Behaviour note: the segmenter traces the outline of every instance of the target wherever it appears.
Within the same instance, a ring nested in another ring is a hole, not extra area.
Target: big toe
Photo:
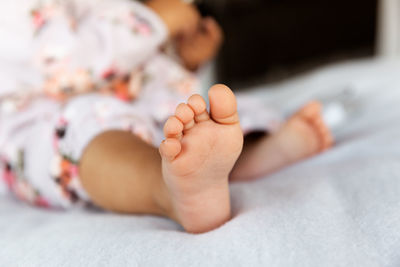
[[[305,118],[309,120],[313,120],[316,118],[321,116],[321,114],[322,106],[320,102],[316,101],[312,101],[307,104],[302,108],[300,110],[298,113],[300,115]]]
[[[234,94],[230,89],[230,88],[222,84],[218,84],[211,87],[208,93],[210,104],[210,114],[213,120],[221,124],[234,124],[239,122],[239,118],[237,112],[237,107],[236,98]]]

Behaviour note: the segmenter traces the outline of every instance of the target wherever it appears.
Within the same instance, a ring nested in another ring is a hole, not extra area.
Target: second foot
[[[286,134],[287,152],[286,153],[291,161],[296,161],[313,155],[321,152],[331,147],[333,143],[333,136],[323,120],[321,113],[322,108],[319,102],[314,101],[307,104],[292,116],[282,130],[282,133]]]
[[[270,136],[266,136],[250,146],[245,148],[232,173],[232,180],[237,181],[245,181],[259,178],[278,170],[288,165],[321,152],[331,147],[333,143],[333,139],[329,129],[325,124],[321,115],[321,105],[317,102],[311,102],[294,114],[278,132]]]

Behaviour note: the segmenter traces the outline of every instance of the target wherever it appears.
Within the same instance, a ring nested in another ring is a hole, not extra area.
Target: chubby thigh
[[[152,144],[157,141],[157,133],[152,119],[136,105],[125,103],[113,97],[94,94],[77,97],[64,106],[54,101],[47,99],[39,99],[33,100],[23,108],[17,111],[0,114],[0,121],[2,125],[0,132],[0,173],[1,171],[0,182],[13,195],[19,199],[38,206],[66,208],[87,203],[89,200],[79,181],[78,169],[80,158],[85,148],[90,141],[99,134],[105,131],[115,129],[129,131],[136,135],[146,142]]]

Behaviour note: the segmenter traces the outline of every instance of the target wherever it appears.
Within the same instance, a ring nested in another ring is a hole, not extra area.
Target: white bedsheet
[[[125,216],[92,211],[52,212],[34,209],[6,199],[0,199],[0,266],[364,266],[400,266],[400,62],[372,62],[366,61],[338,65],[270,87],[269,91],[254,93],[264,95],[266,103],[291,111],[312,97],[348,87],[357,88],[365,92],[359,112],[354,114],[342,127],[336,129],[337,145],[328,152],[293,166],[264,179],[253,182],[232,185],[233,219],[218,229],[201,235],[185,234],[178,225],[167,219],[151,216]]]

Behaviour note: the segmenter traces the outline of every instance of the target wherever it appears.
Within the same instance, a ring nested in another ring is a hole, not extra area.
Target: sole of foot
[[[172,206],[170,217],[178,221],[187,232],[199,233],[211,230],[221,225],[231,218],[228,176],[241,152],[243,144],[243,136],[240,128],[235,95],[229,88],[223,85],[213,85],[208,92],[211,111],[207,111],[206,103],[200,95],[192,95],[186,103],[182,103],[176,109],[175,115],[169,118],[164,127],[165,140],[161,144],[159,149],[162,160],[162,173],[167,193]]]

